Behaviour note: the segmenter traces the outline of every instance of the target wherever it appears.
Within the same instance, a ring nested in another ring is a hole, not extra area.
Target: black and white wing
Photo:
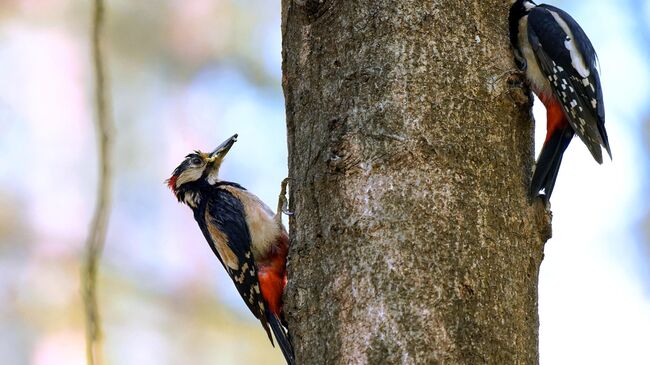
[[[586,145],[596,161],[602,164],[602,153],[601,146],[605,148],[611,159],[611,152],[604,125],[605,117],[603,98],[597,66],[597,56],[590,41],[582,29],[570,15],[560,9],[547,5],[541,5],[532,9],[528,16],[528,39],[542,71],[550,82],[554,94],[560,102],[569,122],[576,133]]]
[[[242,298],[255,317],[260,320],[273,344],[266,316],[266,305],[260,290],[257,267],[251,249],[251,237],[245,216],[244,208],[241,202],[230,192],[225,189],[217,188],[213,192],[205,204],[204,216],[196,219],[204,218],[206,224],[198,224],[202,227],[203,232],[211,247],[225,268]]]

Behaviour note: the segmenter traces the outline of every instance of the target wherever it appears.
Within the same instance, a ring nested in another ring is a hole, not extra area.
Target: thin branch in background
[[[87,365],[101,364],[103,359],[102,344],[102,332],[98,306],[96,284],[99,261],[104,247],[110,211],[111,181],[111,165],[110,160],[113,128],[110,113],[108,90],[108,83],[105,77],[105,67],[102,52],[102,32],[104,21],[104,5],[103,0],[95,0],[93,11],[92,36],[92,55],[94,63],[95,79],[96,124],[98,140],[98,154],[100,171],[95,210],[86,243],[86,253],[85,260],[81,275],[82,291],[85,309],[86,333],[86,345]]]

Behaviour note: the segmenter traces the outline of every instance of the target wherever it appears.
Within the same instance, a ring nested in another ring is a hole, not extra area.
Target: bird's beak
[[[229,138],[217,147],[210,155],[208,160],[211,163],[217,160],[222,160],[236,141],[237,141],[238,135],[237,133]]]

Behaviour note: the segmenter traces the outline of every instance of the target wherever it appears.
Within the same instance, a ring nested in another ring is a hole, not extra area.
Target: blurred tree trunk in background
[[[294,180],[292,194],[291,247],[286,310],[299,364],[534,364],[538,362],[537,278],[545,241],[550,237],[550,217],[539,202],[530,206],[526,196],[533,159],[533,137],[528,98],[521,88],[508,87],[508,74],[514,67],[507,34],[508,1],[357,0],[282,0],[283,81],[286,100],[290,175]]]
[[[102,254],[105,244],[111,210],[112,170],[111,156],[113,143],[113,128],[109,90],[104,54],[104,37],[103,33],[105,17],[104,0],[95,0],[93,4],[91,48],[95,80],[95,103],[96,111],[95,122],[97,137],[99,175],[95,210],[93,215],[85,245],[86,249],[84,260],[81,272],[81,290],[85,311],[86,341],[86,359],[87,365],[100,365],[104,363],[103,340],[102,326],[97,291],[97,277]]]

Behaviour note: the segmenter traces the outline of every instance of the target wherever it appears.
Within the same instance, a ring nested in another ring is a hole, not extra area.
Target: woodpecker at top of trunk
[[[538,5],[528,0],[516,0],[510,8],[509,19],[510,40],[514,51],[516,65],[524,71],[532,89],[544,104],[547,110],[547,135],[532,178],[530,190],[531,197],[537,196],[544,189],[546,200],[550,199],[563,155],[575,133],[583,141],[596,161],[602,163],[602,147],[606,150],[611,159],[611,152],[604,124],[605,114],[596,53],[590,41],[580,26],[570,15],[558,8],[544,4]]]
[[[229,275],[242,298],[254,316],[260,321],[273,345],[272,331],[288,364],[295,364],[294,355],[282,309],[282,297],[287,280],[286,267],[289,239],[281,220],[281,213],[286,211],[286,190],[287,180],[283,181],[278,206],[278,212],[274,214],[259,198],[236,183],[219,180],[218,174],[222,161],[237,139],[235,134],[210,153],[204,153],[199,151],[189,154],[173,172],[167,183],[179,201],[188,205],[194,213],[194,217],[210,247]]]

